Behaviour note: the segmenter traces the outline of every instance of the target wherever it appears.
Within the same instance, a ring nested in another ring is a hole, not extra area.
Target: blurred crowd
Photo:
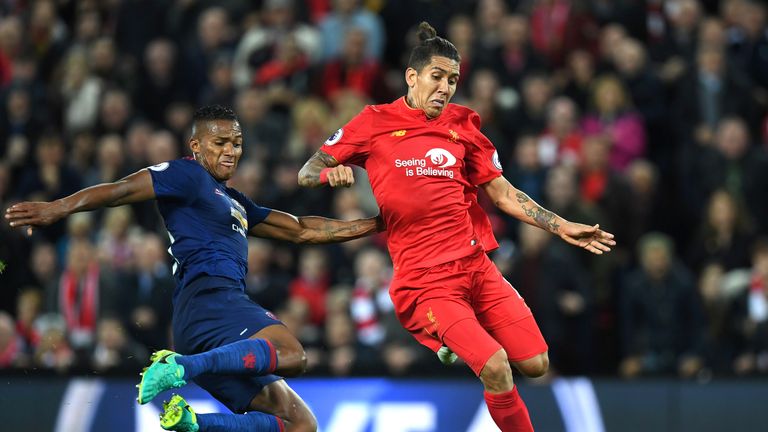
[[[191,114],[197,106],[215,103],[234,107],[244,131],[244,155],[231,185],[262,205],[294,213],[350,219],[378,213],[362,169],[353,189],[299,189],[297,171],[324,140],[368,103],[385,103],[405,94],[403,70],[419,21],[426,20],[456,45],[462,55],[461,78],[454,100],[481,113],[484,131],[498,149],[508,180],[540,203],[568,219],[600,226],[616,235],[618,245],[611,254],[595,257],[504,215],[484,201],[501,247],[491,255],[503,273],[527,300],[549,344],[552,374],[587,374],[629,377],[668,375],[697,378],[768,373],[768,8],[761,1],[737,0],[0,0],[0,210],[20,200],[56,200],[84,187],[115,180],[144,167],[187,155]],[[173,288],[167,234],[153,202],[78,214],[30,235],[0,224],[0,369],[68,373],[132,373],[145,363],[150,350],[172,346],[169,334]],[[445,367],[400,328],[387,293],[392,270],[382,235],[338,245],[306,248],[258,239],[250,240],[246,291],[255,301],[275,312],[306,346],[310,373],[337,375],[377,374],[392,375],[469,373],[467,368]]]

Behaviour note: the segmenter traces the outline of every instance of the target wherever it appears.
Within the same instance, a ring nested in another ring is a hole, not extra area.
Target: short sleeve
[[[256,204],[250,199],[240,192],[231,188],[227,188],[229,195],[241,204],[245,208],[248,221],[248,231],[261,222],[271,213],[272,209],[260,206]]]
[[[466,162],[468,179],[472,185],[480,185],[488,182],[500,176],[502,172],[502,168],[497,151],[489,139],[479,130],[480,124],[480,119],[477,113],[472,112],[469,117],[470,125],[474,133],[471,134],[470,142],[466,150],[466,154],[465,158]]]
[[[187,160],[181,159],[161,163],[147,168],[151,175],[155,196],[159,199],[175,199],[187,201],[197,196],[199,189],[201,171]]]
[[[354,164],[360,166],[364,166],[370,151],[370,139],[372,135],[372,127],[373,117],[376,112],[373,106],[368,106],[345,125],[332,134],[325,142],[321,150],[332,156],[341,164]]]

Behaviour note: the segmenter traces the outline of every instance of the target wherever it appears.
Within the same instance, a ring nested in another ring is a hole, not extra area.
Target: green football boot
[[[445,365],[449,365],[454,363],[459,357],[446,346],[444,344],[437,353],[439,360]]]
[[[196,432],[200,429],[197,420],[196,415],[191,407],[180,395],[174,394],[169,402],[163,402],[163,412],[160,416],[161,427],[166,430],[184,432]]]
[[[183,379],[185,371],[183,366],[177,364],[175,358],[180,355],[170,350],[162,350],[152,354],[151,359],[152,363],[149,367],[145,368],[141,374],[141,382],[137,385],[138,391],[137,401],[141,404],[145,404],[149,402],[160,393],[171,388],[178,388],[186,385],[186,381]]]

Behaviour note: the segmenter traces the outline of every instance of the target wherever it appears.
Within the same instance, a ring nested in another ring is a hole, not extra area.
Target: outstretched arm
[[[300,186],[307,187],[319,187],[327,183],[332,187],[342,186],[347,187],[354,184],[354,176],[351,168],[340,164],[334,157],[319,149],[304,165],[301,169],[298,176],[298,182]]]
[[[73,213],[91,210],[103,207],[113,207],[155,198],[151,175],[145,168],[141,170],[115,182],[96,185],[79,191],[67,197],[51,202],[24,202],[13,205],[7,211],[5,217],[12,227],[25,226],[47,226]]]
[[[382,221],[379,216],[351,221],[344,221],[314,216],[305,216],[297,217],[291,214],[276,210],[272,210],[264,220],[250,229],[249,233],[257,237],[270,238],[289,241],[295,243],[307,243],[314,244],[343,242],[372,234],[384,230]]]
[[[613,234],[600,230],[598,225],[591,226],[568,221],[539,205],[526,194],[512,186],[504,177],[501,176],[481,186],[493,201],[496,206],[506,213],[524,222],[539,227],[559,236],[568,243],[581,247],[593,253],[598,254],[610,251],[610,247],[616,244]]]

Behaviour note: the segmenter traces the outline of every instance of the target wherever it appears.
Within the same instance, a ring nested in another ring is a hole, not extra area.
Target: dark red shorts
[[[490,259],[480,250],[473,255],[429,268],[396,275],[390,290],[396,313],[402,325],[422,344],[436,352],[442,345],[446,345],[468,364],[478,376],[487,360],[503,346],[511,362],[525,360],[547,351],[547,346],[529,309],[520,295],[503,277]]]

